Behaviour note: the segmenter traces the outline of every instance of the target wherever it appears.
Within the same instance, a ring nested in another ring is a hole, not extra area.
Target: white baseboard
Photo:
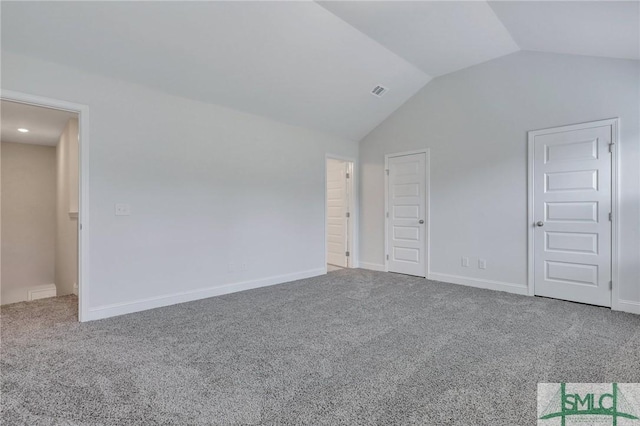
[[[528,295],[528,288],[525,286],[512,283],[475,278],[439,273],[432,273],[434,272],[428,274],[428,279],[432,280],[461,285],[485,289],[501,291],[523,295]]]
[[[618,300],[617,305],[614,310],[616,310],[640,315],[640,302],[624,300]]]
[[[56,297],[57,293],[56,284],[50,284],[40,285],[32,287],[27,290],[27,301],[31,301],[45,298]]]
[[[260,279],[217,286],[176,293],[133,301],[101,306],[92,308],[89,308],[87,317],[84,321],[90,321],[157,308],[226,294],[298,280],[326,274],[326,267],[310,270]]]
[[[365,269],[376,271],[386,272],[385,271],[385,265],[373,263],[359,261],[359,267]]]

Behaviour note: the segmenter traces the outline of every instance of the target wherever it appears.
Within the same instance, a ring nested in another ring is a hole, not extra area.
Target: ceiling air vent
[[[388,90],[388,89],[382,86],[378,85],[372,89],[371,94],[377,97],[382,97]]]

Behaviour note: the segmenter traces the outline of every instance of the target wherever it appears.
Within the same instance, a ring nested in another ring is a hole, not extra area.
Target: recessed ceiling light
[[[26,133],[30,131],[29,130],[25,128],[18,128],[17,130],[22,133]]]

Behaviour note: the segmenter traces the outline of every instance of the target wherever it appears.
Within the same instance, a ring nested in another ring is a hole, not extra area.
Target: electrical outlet
[[[127,216],[131,214],[130,208],[130,204],[126,204],[118,203],[119,204],[115,204],[115,215],[118,216]]]
[[[233,273],[237,272],[238,269],[238,265],[236,263],[232,262],[231,261],[228,265],[228,272]]]
[[[462,267],[469,267],[469,258],[467,257],[462,257],[461,260]]]
[[[486,261],[485,259],[479,259],[478,262],[478,268],[481,269],[486,269],[487,266]]]
[[[248,269],[248,264],[246,262],[242,262],[240,266],[241,271],[247,271]]]

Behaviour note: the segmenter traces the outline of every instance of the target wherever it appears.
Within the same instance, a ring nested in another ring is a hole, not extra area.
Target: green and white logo
[[[636,383],[538,383],[538,425],[551,426],[605,425],[620,426],[640,426],[640,384]]]

